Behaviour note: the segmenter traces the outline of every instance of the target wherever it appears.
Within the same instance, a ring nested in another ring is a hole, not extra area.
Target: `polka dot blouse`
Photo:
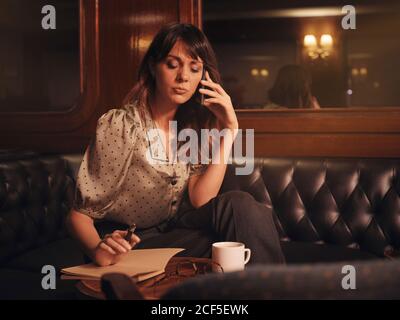
[[[190,176],[203,173],[207,167],[207,164],[193,164],[180,162],[174,163],[165,162],[166,156],[161,143],[149,148],[151,142],[149,137],[148,130],[156,127],[152,119],[149,110],[145,108],[144,115],[140,116],[139,109],[132,104],[128,104],[121,109],[112,109],[100,117],[97,124],[96,135],[86,150],[78,172],[73,208],[77,211],[96,219],[104,219],[129,224],[136,223],[139,228],[145,228],[157,225],[175,215],[180,204]],[[148,150],[152,150],[150,157],[157,161],[149,161]]]

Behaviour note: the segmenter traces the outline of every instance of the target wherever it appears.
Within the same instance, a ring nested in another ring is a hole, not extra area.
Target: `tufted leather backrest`
[[[276,223],[282,240],[289,240],[337,244],[355,248],[360,248],[380,256],[400,248],[400,160],[396,159],[306,159],[267,158],[254,160],[254,172],[248,176],[235,176],[233,165],[228,169],[221,192],[231,189],[243,190],[252,193],[256,200],[273,207]]]
[[[259,158],[254,160],[254,169],[251,175],[243,176],[236,176],[234,170],[237,164],[229,165],[220,193],[230,190],[243,190],[251,193],[256,200],[274,208],[275,221],[282,240],[337,244],[362,249],[378,255],[391,250],[400,248],[400,159],[317,159]],[[72,204],[76,174],[83,155],[44,156],[27,153],[0,157],[0,263],[20,253],[45,244],[66,235],[64,220]]]
[[[18,153],[0,157],[0,263],[27,250],[35,248],[67,235],[64,222],[66,216],[72,204],[74,188],[74,174],[68,161],[56,156],[39,156],[33,153]]]

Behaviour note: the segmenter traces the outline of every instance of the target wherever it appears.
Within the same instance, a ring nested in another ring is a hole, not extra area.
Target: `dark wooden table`
[[[187,261],[202,262],[210,262],[212,259],[202,258],[174,257],[169,260],[164,273],[149,279],[136,283],[139,291],[146,300],[153,300],[160,299],[169,289],[190,278],[193,277],[193,273],[189,270],[186,272],[180,268],[181,274],[186,275],[183,277],[177,277],[173,276],[171,277],[168,275],[174,274],[177,268],[177,265]],[[101,299],[106,299],[101,289],[101,284],[100,280],[82,280],[77,283],[77,288],[81,294],[92,298]]]

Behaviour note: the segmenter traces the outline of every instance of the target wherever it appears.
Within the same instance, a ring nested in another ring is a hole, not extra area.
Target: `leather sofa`
[[[337,262],[342,261],[380,259],[395,255],[400,247],[400,159],[310,159],[264,158],[254,160],[254,172],[247,176],[235,176],[234,171],[237,164],[229,165],[225,179],[220,191],[241,190],[249,192],[258,201],[273,208],[277,227],[281,237],[282,245],[288,264]],[[58,275],[61,268],[84,263],[84,257],[77,245],[69,238],[65,228],[65,219],[73,200],[75,179],[82,157],[78,154],[54,155],[37,154],[30,152],[5,151],[0,153],[0,282],[2,289],[0,299],[72,299],[77,298],[74,281],[57,281],[57,290],[44,290],[41,285],[43,265],[54,265]]]

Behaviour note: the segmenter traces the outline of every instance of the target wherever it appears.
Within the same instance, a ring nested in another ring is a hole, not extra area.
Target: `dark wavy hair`
[[[153,70],[155,65],[165,59],[175,44],[178,40],[182,41],[185,45],[190,55],[193,59],[201,58],[203,62],[203,67],[208,71],[210,76],[213,81],[220,83],[221,79],[218,70],[216,57],[211,45],[203,32],[193,25],[189,24],[174,23],[164,26],[156,35],[143,58],[139,70],[137,82],[125,98],[123,104],[135,103],[143,119],[143,108],[149,108],[150,97],[155,93],[156,81]],[[207,108],[200,105],[200,95],[197,89],[192,97],[184,104],[179,105],[174,119],[177,123],[178,134],[181,129],[190,128],[195,129],[200,140],[200,129],[207,129],[216,128],[217,120],[214,114]],[[178,142],[178,149],[184,142]]]
[[[310,108],[312,105],[311,82],[311,77],[307,70],[298,65],[284,65],[279,71],[273,87],[268,91],[269,99],[272,102],[280,106],[291,108]]]

